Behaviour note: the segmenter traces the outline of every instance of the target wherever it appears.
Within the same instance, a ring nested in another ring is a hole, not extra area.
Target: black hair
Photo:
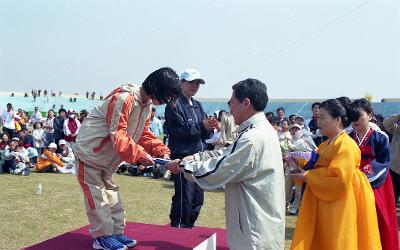
[[[343,96],[341,97],[335,98],[345,107],[351,104],[351,102],[350,98],[346,97],[347,96]]]
[[[270,122],[272,126],[273,125],[277,125],[281,122],[280,121],[278,117],[273,117]]]
[[[352,102],[351,105],[355,106],[356,108],[360,108],[362,109],[369,114],[373,115],[373,111],[371,103],[366,99],[364,98],[360,98],[362,99],[358,99]]]
[[[278,124],[281,126],[282,123],[285,122],[289,125],[290,124],[289,120],[285,119],[281,119],[283,120],[280,120]]]
[[[41,122],[35,122],[33,125],[34,130],[36,126],[36,124],[40,124],[42,129],[43,126]]]
[[[340,117],[341,119],[342,124],[344,128],[350,125],[350,123],[358,120],[359,118],[359,113],[357,109],[354,105],[349,105],[345,106],[337,99],[329,99],[327,100],[322,102],[320,106],[320,108],[324,108],[333,118],[337,118]]]
[[[295,119],[296,115],[295,114],[291,114],[289,117],[289,122],[290,120],[290,119],[294,117]]]
[[[11,139],[9,134],[5,132],[3,132],[2,134],[1,132],[0,139],[2,139],[3,135],[8,135],[6,136],[10,139],[9,140]]]
[[[26,133],[27,131],[28,130],[24,127],[21,127],[21,130],[20,130],[16,133],[19,134],[23,132]]]
[[[53,109],[49,109],[47,112],[47,117],[51,111],[54,113],[55,116],[55,111]]]
[[[312,102],[311,109],[314,109],[315,106],[319,106],[322,104],[319,102],[314,102],[313,104]]]
[[[278,111],[283,111],[285,114],[285,109],[283,107],[279,107],[278,109],[277,107],[276,113],[280,112]]]
[[[157,70],[151,73],[143,82],[142,86],[147,95],[149,95],[162,103],[174,103],[181,95],[181,88],[178,76],[175,71],[168,67],[164,67]]]
[[[385,118],[382,114],[375,114],[376,117],[378,121],[383,122]]]
[[[260,81],[256,79],[249,78],[247,79],[239,82],[233,85],[232,88],[234,91],[235,98],[237,98],[241,103],[245,98],[249,99],[251,104],[256,111],[262,111],[266,108],[268,101],[267,88],[265,84]]]
[[[273,112],[266,112],[265,115],[267,118],[270,114],[272,118],[275,116]]]
[[[63,112],[67,113],[66,109],[62,108],[60,108],[58,112],[59,115],[61,112]]]

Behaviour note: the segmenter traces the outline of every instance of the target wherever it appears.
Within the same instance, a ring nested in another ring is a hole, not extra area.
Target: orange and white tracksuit
[[[142,97],[139,86],[125,84],[110,93],[105,99],[102,105],[95,107],[85,119],[79,130],[73,149],[77,162],[77,177],[83,191],[85,204],[89,221],[91,225],[90,232],[93,238],[110,235],[123,233],[125,222],[124,212],[118,190],[118,186],[112,181],[112,176],[121,162],[135,163],[140,162],[149,154],[156,157],[161,157],[170,153],[169,149],[149,131],[150,124],[151,100],[145,103],[142,102]]]

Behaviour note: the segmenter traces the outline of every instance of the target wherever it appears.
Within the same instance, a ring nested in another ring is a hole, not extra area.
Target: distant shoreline
[[[18,91],[14,92],[10,91],[0,91],[0,96],[10,96],[13,92],[14,94],[14,96],[23,97],[24,97],[25,93],[29,94],[27,98],[33,98],[31,92],[22,92]],[[78,94],[79,95],[67,93],[62,93],[62,96],[60,97],[66,98],[86,98],[86,96]],[[44,97],[43,91],[42,90],[40,97],[40,98]],[[47,95],[50,99],[51,95],[51,92],[48,91],[48,95]],[[56,97],[59,97],[58,94],[58,92],[56,92]],[[90,93],[89,96],[90,98]],[[98,93],[97,96],[98,98]],[[39,99],[39,96],[38,97]]]
[[[273,102],[290,102],[294,103],[301,102],[301,103],[308,102],[320,102],[325,100],[327,99],[309,99],[305,98],[303,99],[299,98],[293,99],[279,98],[275,98],[277,99],[271,99],[268,101]],[[201,101],[214,102],[228,102],[230,98],[204,98],[198,97],[200,98],[195,98]],[[13,92],[15,96],[24,97],[25,92],[19,92],[21,91],[16,92],[6,91],[0,91],[0,96],[10,96]],[[86,99],[85,95],[65,93],[62,93],[62,98],[75,98],[79,99],[82,98]],[[400,98],[384,98],[380,99],[376,99],[379,101],[372,101],[375,102],[391,102],[389,103],[396,102],[400,102]],[[95,99],[99,101],[99,96],[97,93]],[[32,98],[31,93],[28,93],[29,97],[26,98]],[[51,97],[51,92],[48,92],[48,97]],[[43,91],[41,95],[40,97],[43,97]],[[55,96],[58,97],[58,91]]]

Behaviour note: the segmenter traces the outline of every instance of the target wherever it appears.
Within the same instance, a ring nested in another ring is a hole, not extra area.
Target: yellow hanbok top
[[[315,164],[313,169],[306,172],[306,179],[307,185],[304,194],[295,231],[290,249],[345,250],[381,250],[381,245],[373,192],[367,178],[359,169],[361,153],[356,143],[343,131],[338,137],[331,142],[327,141],[320,145],[318,150],[319,158]]]

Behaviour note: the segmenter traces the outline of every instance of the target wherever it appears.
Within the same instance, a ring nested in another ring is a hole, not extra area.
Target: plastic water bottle
[[[36,194],[41,195],[42,193],[42,183],[39,183],[37,187]]]

